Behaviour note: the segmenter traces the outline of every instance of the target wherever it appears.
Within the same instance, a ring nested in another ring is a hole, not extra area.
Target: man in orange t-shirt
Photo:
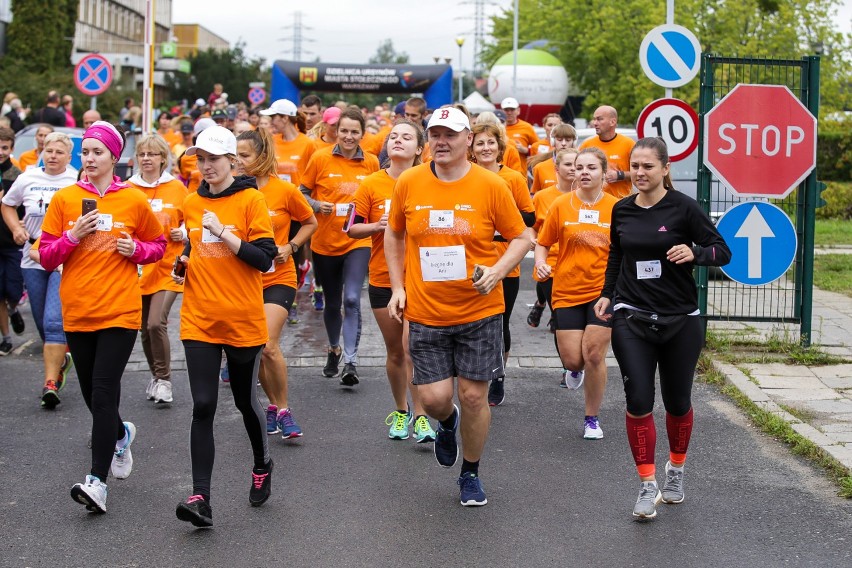
[[[533,128],[531,124],[519,118],[520,111],[518,102],[515,98],[507,97],[501,103],[501,108],[506,114],[506,127],[507,139],[513,142],[520,155],[522,169],[521,173],[525,174],[527,165],[527,159],[530,154],[530,147],[538,141],[538,136]]]
[[[633,140],[626,136],[616,132],[618,117],[616,109],[610,106],[601,106],[595,110],[592,121],[592,125],[595,129],[597,135],[584,141],[580,146],[581,150],[588,147],[595,147],[600,149],[607,158],[608,166],[605,179],[604,191],[619,199],[630,195],[632,191],[632,181],[629,163],[629,156],[634,144]]]
[[[392,290],[388,313],[398,321],[404,317],[409,323],[409,349],[414,368],[413,383],[418,385],[427,414],[440,422],[435,442],[435,457],[444,468],[454,466],[459,453],[455,434],[462,422],[463,465],[459,480],[461,505],[480,506],[488,503],[477,472],[490,424],[490,410],[486,400],[490,380],[503,376],[502,331],[503,298],[501,281],[531,247],[530,233],[501,177],[469,162],[466,155],[472,139],[468,117],[456,108],[443,108],[432,113],[427,130],[433,161],[407,170],[396,180],[385,238],[385,250]],[[501,258],[492,241],[496,230],[511,244]],[[453,404],[454,377],[458,377],[458,389],[462,412]]]

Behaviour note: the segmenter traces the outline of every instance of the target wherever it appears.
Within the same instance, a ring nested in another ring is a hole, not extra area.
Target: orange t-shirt
[[[301,176],[310,158],[316,150],[316,146],[312,140],[302,133],[298,133],[297,137],[291,141],[285,141],[281,135],[274,135],[275,147],[275,151],[278,163],[277,173],[281,179],[291,182],[298,188],[301,181]]]
[[[212,198],[193,193],[187,196],[184,204],[185,224],[192,247],[186,274],[181,315],[180,336],[182,340],[194,340],[237,347],[250,347],[266,344],[268,337],[263,302],[262,273],[239,259],[227,246],[203,227],[201,221],[205,209],[214,212],[227,229],[244,241],[252,241],[262,238],[274,238],[266,201],[259,191],[249,188],[224,197]]]
[[[540,139],[530,147],[530,157],[532,157],[542,153],[546,153],[551,152],[553,148],[550,145],[550,141],[547,139]]]
[[[370,238],[351,239],[342,230],[347,215],[348,205],[354,201],[357,188],[366,177],[379,170],[378,158],[370,153],[362,153],[363,159],[348,159],[334,152],[333,147],[316,151],[310,160],[302,178],[302,185],[312,190],[311,197],[316,200],[333,203],[335,209],[332,215],[318,215],[318,227],[311,240],[311,250],[322,255],[340,256],[356,248],[370,247]]]
[[[504,166],[499,169],[498,174],[506,183],[509,188],[515,203],[519,211],[524,212],[534,212],[533,204],[524,177],[513,169]],[[495,246],[501,258],[508,248],[508,242],[499,241],[495,241]],[[508,273],[506,277],[520,277],[520,263]]]
[[[356,214],[364,218],[366,223],[376,223],[389,210],[388,206],[390,202],[396,180],[389,175],[386,170],[379,170],[363,180],[355,195]],[[391,287],[384,250],[384,231],[371,235],[372,245],[371,256],[369,266],[369,284],[376,287],[387,288]]]
[[[493,266],[499,259],[493,240],[496,231],[509,241],[518,237],[526,230],[520,214],[504,181],[497,175],[473,164],[465,176],[453,182],[440,181],[432,172],[430,164],[421,164],[405,171],[398,179],[394,189],[388,223],[392,230],[405,233],[405,286],[407,297],[405,319],[426,325],[443,327],[473,322],[505,312],[501,283],[487,296],[480,295],[472,285],[471,278],[475,264]]]
[[[526,175],[526,169],[525,164],[522,160],[520,154],[514,144],[509,143],[507,146],[503,156],[503,165],[512,169],[523,175]]]
[[[601,141],[599,136],[594,136],[584,141],[579,147],[581,150],[588,147],[596,147],[603,151],[608,160],[608,170],[617,170],[626,172],[630,172],[629,155],[635,143],[631,138],[621,134],[616,134],[612,140],[605,142]],[[632,183],[628,180],[623,180],[604,185],[604,190],[608,193],[620,199],[631,194],[632,190]]]
[[[553,202],[538,236],[538,241],[543,247],[559,243],[559,254],[553,278],[552,304],[555,309],[584,304],[598,299],[603,288],[610,247],[610,229],[612,210],[618,199],[606,193],[602,193],[601,198],[591,206],[583,203],[573,191],[556,198]]]
[[[367,134],[364,136],[360,145],[365,152],[369,152],[377,156],[380,154],[386,138],[389,135],[392,128],[391,126],[384,126],[375,134]]]
[[[274,177],[270,177],[268,183],[259,189],[265,198],[277,246],[282,246],[288,244],[291,222],[294,218],[297,222],[303,222],[313,216],[313,211],[304,197],[294,184]],[[289,259],[286,263],[280,264],[273,262],[269,272],[263,274],[263,288],[265,289],[273,285],[284,285],[295,289],[297,282],[295,267],[293,260]]]
[[[535,165],[533,169],[533,182],[530,191],[534,194],[546,187],[556,184],[557,177],[554,159],[551,158]]]
[[[313,141],[315,148],[315,152],[327,148],[336,146],[336,142],[328,142],[320,137],[311,140]]]
[[[166,142],[170,148],[181,142],[183,138],[182,134],[170,128],[165,134],[159,134]]]
[[[556,184],[546,187],[534,195],[532,199],[536,214],[536,220],[533,227],[536,232],[540,231],[543,224],[551,208],[553,201],[565,194],[557,188]],[[559,244],[556,242],[550,246],[549,252],[546,261],[551,268],[555,268],[558,257],[559,249]],[[537,280],[535,268],[533,268],[533,277]]]
[[[33,166],[37,164],[39,159],[37,148],[33,148],[33,149],[23,152],[18,159],[18,167],[22,172],[26,170],[28,166]]]
[[[514,125],[505,124],[507,136],[507,146],[515,147],[515,143],[519,143],[529,149],[533,144],[539,140],[538,136],[530,123],[519,119]],[[523,168],[520,173],[526,172],[526,155],[519,155]]]
[[[174,179],[166,183],[153,188],[130,184],[145,194],[155,215],[161,223],[164,236],[167,243],[163,258],[159,262],[143,265],[139,284],[143,295],[150,295],[162,290],[182,292],[183,286],[174,282],[171,275],[175,257],[181,254],[184,248],[184,241],[173,241],[169,235],[171,229],[180,227],[184,220],[183,211],[183,203],[188,191],[180,181]]]
[[[179,158],[179,171],[182,177],[187,180],[187,188],[190,193],[196,193],[203,179],[201,173],[197,167],[197,155],[193,155],[189,156],[184,153]]]
[[[137,265],[116,251],[116,243],[124,231],[140,241],[152,241],[163,234],[163,226],[153,212],[144,193],[131,187],[107,193],[102,197],[74,184],[58,191],[52,198],[42,228],[43,232],[59,237],[76,223],[82,212],[82,199],[95,199],[104,228],[83,238],[64,263],[60,291],[64,330],[74,332],[88,332],[114,327],[138,330],[141,326],[141,291],[138,284]]]

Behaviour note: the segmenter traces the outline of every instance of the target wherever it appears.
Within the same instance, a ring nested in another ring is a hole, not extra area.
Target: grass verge
[[[815,245],[820,246],[829,247],[843,245],[852,245],[852,223],[847,219],[838,219],[816,219],[815,224]]]
[[[725,376],[713,366],[712,354],[705,350],[699,361],[699,378],[702,382],[720,387],[720,391],[731,399],[738,407],[742,409],[754,424],[765,433],[788,446],[794,454],[801,456],[825,471],[829,477],[839,488],[839,496],[852,500],[852,473],[841,463],[820,447],[795,431],[789,424],[779,417],[759,407],[733,385],[728,383]]]
[[[815,255],[813,277],[815,286],[820,289],[843,294],[852,297],[852,255],[840,254],[827,254],[825,255]],[[847,224],[852,225],[852,222],[847,221]]]
[[[756,330],[744,330],[732,331],[708,329],[706,336],[706,345],[718,360],[733,364],[752,363],[766,363],[779,362],[793,365],[816,366],[834,365],[849,363],[847,359],[824,352],[817,346],[803,347],[800,343],[785,335],[783,331],[770,333],[767,337],[760,337]]]

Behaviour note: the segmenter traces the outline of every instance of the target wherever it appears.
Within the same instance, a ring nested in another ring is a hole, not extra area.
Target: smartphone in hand
[[[92,199],[84,198],[82,201],[82,214],[84,215],[88,213],[97,209],[97,204],[96,200]]]
[[[482,268],[480,266],[476,266],[473,273],[472,278],[472,282],[476,282],[481,279],[484,273]]]
[[[343,232],[348,232],[354,221],[355,213],[355,202],[348,204],[346,216],[342,229]]]
[[[187,267],[186,263],[181,260],[181,255],[177,255],[173,267],[173,271],[176,277],[185,277]]]

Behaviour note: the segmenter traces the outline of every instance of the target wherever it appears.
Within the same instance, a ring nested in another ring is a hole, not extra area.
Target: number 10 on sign
[[[698,115],[686,102],[672,98],[665,98],[656,100],[646,106],[640,114],[637,123],[637,133],[640,138],[651,136],[661,137],[667,143],[670,161],[675,162],[686,158],[696,149],[698,141]]]

